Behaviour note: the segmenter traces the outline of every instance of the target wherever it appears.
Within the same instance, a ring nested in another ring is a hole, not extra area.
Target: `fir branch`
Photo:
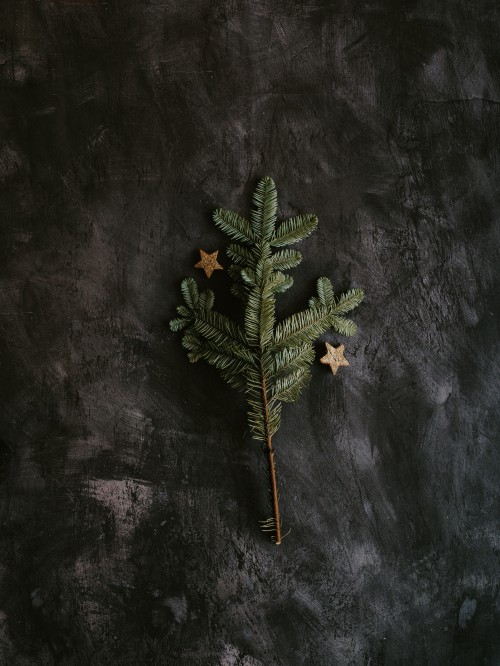
[[[196,309],[198,303],[199,295],[198,288],[196,282],[193,278],[187,278],[182,281],[181,286],[181,291],[185,301],[188,308],[192,310]]]
[[[274,232],[275,228],[277,204],[277,194],[273,179],[266,177],[259,181],[253,196],[253,209],[251,212],[251,224],[254,237],[262,242],[267,242]]]
[[[317,288],[319,303],[324,306],[328,307],[334,304],[334,293],[332,284],[330,280],[326,277],[322,277],[317,280]]]
[[[360,289],[352,289],[347,292],[339,298],[334,308],[334,314],[344,314],[350,311],[359,305],[362,301],[364,297],[364,292]]]
[[[301,241],[310,235],[316,229],[318,222],[316,215],[300,215],[284,221],[279,225],[271,239],[271,246],[276,247],[280,247]]]
[[[341,317],[333,314],[330,318],[330,324],[336,331],[342,335],[347,336],[352,336],[356,333],[357,329],[356,324],[352,320]]]
[[[330,318],[332,313],[330,309],[320,305],[318,308],[311,308],[292,315],[276,326],[274,341],[274,348],[278,350],[287,347],[292,347],[300,345],[307,341],[312,341],[327,330],[330,326]]]
[[[238,244],[231,244],[226,250],[227,255],[234,263],[239,265],[248,266],[252,265],[254,258],[252,250],[246,247],[242,246]]]
[[[234,212],[220,208],[215,211],[213,217],[216,226],[236,242],[229,245],[226,252],[232,263],[228,271],[233,282],[232,291],[245,302],[244,327],[213,309],[214,297],[212,290],[199,291],[193,278],[184,279],[180,288],[186,304],[177,307],[178,316],[169,323],[173,331],[184,330],[182,343],[191,361],[204,360],[218,370],[224,380],[234,387],[245,392],[248,405],[248,421],[253,437],[265,443],[269,466],[273,516],[262,523],[265,530],[273,530],[275,543],[279,544],[282,538],[278,499],[275,458],[272,440],[280,426],[282,402],[296,402],[310,378],[310,367],[314,359],[313,341],[331,327],[342,335],[353,335],[356,330],[355,323],[342,316],[360,304],[363,297],[362,289],[353,289],[336,299],[330,279],[323,277],[317,280],[317,294],[309,299],[309,308],[299,312],[276,324],[275,297],[293,285],[292,277],[283,272],[299,265],[302,259],[300,252],[283,246],[303,240],[313,232],[318,222],[315,215],[299,215],[276,224],[277,198],[274,182],[271,178],[263,178],[258,184],[253,196],[249,222]]]
[[[277,252],[272,255],[270,260],[272,265],[273,269],[278,270],[285,270],[293,268],[297,266],[301,263],[302,259],[301,253],[295,250],[289,249],[285,249]]]
[[[300,367],[276,381],[271,394],[271,400],[273,403],[277,401],[284,402],[295,402],[300,396],[302,390],[308,382],[310,378],[310,372],[309,367]]]
[[[271,379],[277,379],[300,368],[308,368],[314,359],[314,351],[311,344],[307,343],[299,347],[286,348],[279,351],[272,356],[273,360],[273,365],[271,373]]]
[[[250,244],[254,242],[255,238],[249,223],[243,218],[236,213],[232,211],[224,209],[218,209],[214,211],[213,218],[216,226],[230,237],[235,240]]]

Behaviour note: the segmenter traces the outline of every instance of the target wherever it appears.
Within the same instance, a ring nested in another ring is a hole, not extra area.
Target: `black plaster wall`
[[[500,665],[499,526],[499,278],[500,12],[495,1],[347,1],[3,0],[0,5],[0,320],[1,336],[0,499],[0,657],[5,665],[348,666],[496,666]],[[338,289],[365,287],[367,299],[355,314],[360,333],[350,340],[328,333],[326,341],[344,343],[351,365],[334,376],[316,360],[311,383],[298,404],[286,408],[276,445],[286,540],[277,548],[259,531],[258,520],[267,517],[265,458],[247,433],[244,402],[207,365],[191,365],[167,324],[179,300],[179,281],[188,274],[223,294],[222,309],[237,314],[223,271],[208,281],[194,267],[198,248],[223,250],[226,240],[211,223],[211,210],[220,205],[246,213],[256,181],[265,174],[277,180],[281,216],[314,211],[321,221],[318,232],[300,246],[305,258],[292,289],[280,299],[280,316],[305,306],[317,276],[329,275]]]

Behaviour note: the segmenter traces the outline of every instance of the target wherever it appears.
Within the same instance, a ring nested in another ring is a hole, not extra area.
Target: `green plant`
[[[316,228],[318,219],[312,214],[298,215],[276,224],[277,198],[275,183],[268,176],[259,181],[253,196],[253,208],[248,221],[232,211],[217,208],[212,216],[216,226],[236,242],[228,246],[227,255],[233,262],[229,270],[233,283],[232,292],[244,301],[245,309],[243,326],[213,309],[214,295],[210,289],[200,292],[194,279],[188,277],[182,281],[181,289],[185,304],[178,307],[178,317],[169,323],[173,331],[185,329],[182,342],[192,363],[202,359],[218,369],[222,377],[232,386],[245,392],[248,404],[248,421],[253,437],[265,443],[269,466],[273,516],[264,523],[263,528],[273,532],[275,544],[282,541],[282,528],[279,510],[275,458],[272,440],[280,425],[282,402],[296,402],[310,377],[310,367],[315,357],[313,341],[331,327],[343,335],[354,335],[356,324],[343,316],[363,301],[362,289],[353,289],[337,298],[329,279],[324,277],[317,279],[317,294],[309,300],[309,307],[277,323],[275,315],[275,297],[289,288],[294,281],[285,271],[297,267],[303,258],[298,251],[285,247],[307,238]]]

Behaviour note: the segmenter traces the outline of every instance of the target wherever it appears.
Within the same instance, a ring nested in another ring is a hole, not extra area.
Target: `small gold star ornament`
[[[203,250],[199,249],[201,260],[195,264],[195,268],[200,268],[204,270],[207,278],[210,278],[214,270],[223,270],[223,268],[217,261],[218,250],[212,253],[207,253]]]
[[[345,348],[343,344],[340,345],[336,348],[326,342],[327,354],[320,359],[321,363],[329,365],[334,375],[336,374],[339,367],[342,366],[349,366],[349,362],[347,360],[344,356],[344,350]]]

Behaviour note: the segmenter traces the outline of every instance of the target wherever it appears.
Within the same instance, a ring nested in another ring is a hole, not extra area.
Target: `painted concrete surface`
[[[500,14],[492,2],[304,2],[277,0],[197,2],[4,0],[0,12],[0,370],[0,658],[8,665],[349,666],[495,666],[500,663],[499,530],[499,238]],[[218,271],[209,281],[193,267],[200,247],[224,256],[225,237],[214,228],[210,212],[219,205],[247,213],[254,185],[265,174],[277,182],[281,217],[309,211],[319,216],[319,230],[299,247],[305,257],[292,288],[278,300],[281,317],[306,305],[318,275],[330,276],[338,290],[363,286],[368,296],[354,315],[360,331],[353,339],[326,333],[324,341],[345,345],[350,364],[335,376],[318,362],[325,345],[318,344],[312,380],[299,403],[285,408],[276,448],[284,527],[291,532],[278,549],[258,529],[267,509],[265,458],[247,431],[244,401],[206,365],[191,365],[167,323],[175,314],[181,279],[189,274],[216,291],[218,308],[239,317],[226,272]]]

